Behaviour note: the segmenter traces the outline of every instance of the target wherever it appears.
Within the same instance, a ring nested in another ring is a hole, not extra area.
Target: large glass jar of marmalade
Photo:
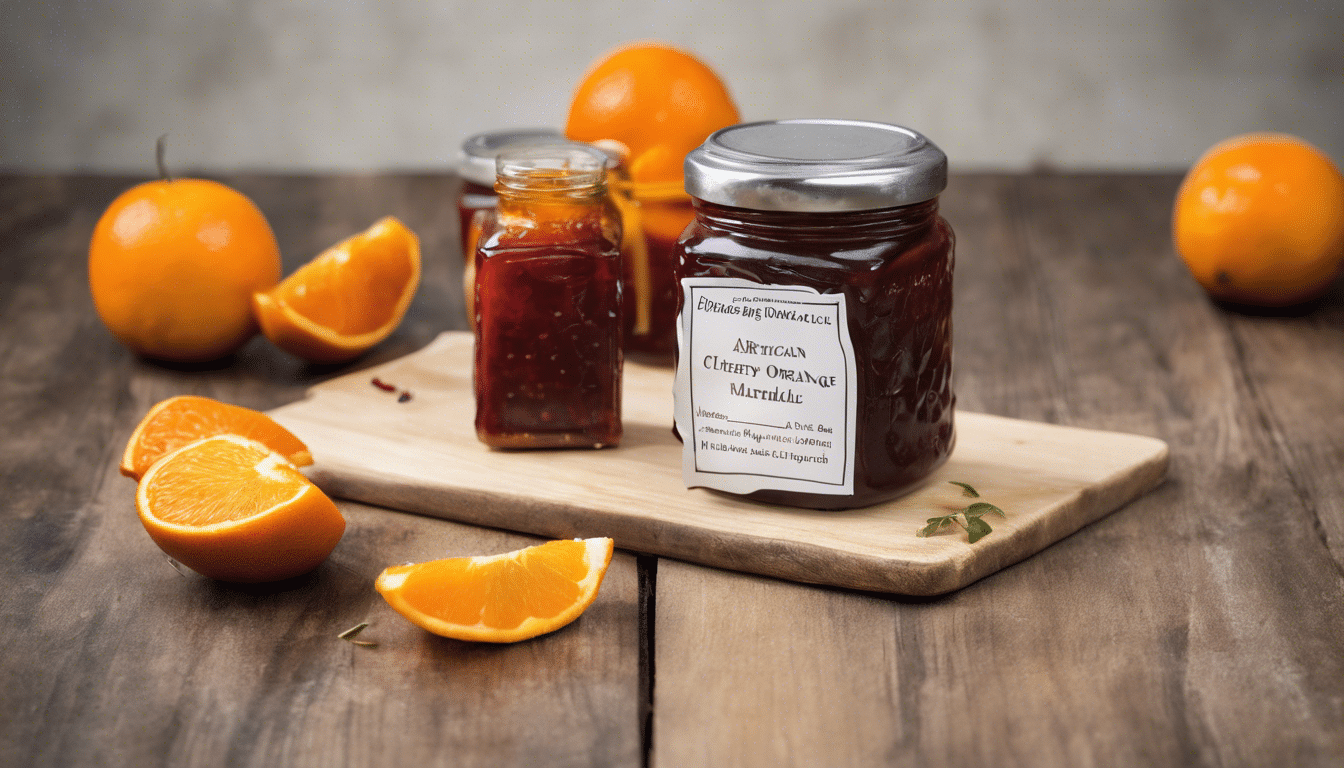
[[[712,488],[762,501],[818,509],[862,507],[906,493],[946,460],[953,447],[952,334],[953,232],[938,212],[937,196],[946,186],[946,156],[922,135],[894,125],[840,120],[793,120],[733,126],[715,133],[686,159],[686,187],[694,199],[695,220],[681,239],[679,342],[675,390],[677,430],[683,439],[683,473],[688,486]]]
[[[476,430],[479,439],[494,448],[600,447],[617,445],[621,437],[622,311],[619,216],[607,193],[604,155],[572,145],[555,145],[503,151],[497,159],[498,208],[484,215],[477,250],[475,353]]]

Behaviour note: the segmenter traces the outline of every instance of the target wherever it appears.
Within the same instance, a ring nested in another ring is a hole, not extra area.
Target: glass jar
[[[538,146],[502,152],[497,159],[498,208],[483,214],[477,250],[475,352],[476,431],[479,439],[494,448],[604,447],[617,445],[621,436],[622,308],[619,216],[607,193],[604,155],[573,145]]]
[[[506,148],[563,140],[560,131],[548,128],[529,128],[504,130],[480,133],[469,137],[462,143],[459,153],[458,170],[462,182],[457,201],[464,269],[464,288],[468,319],[475,318],[471,304],[473,290],[475,244],[480,231],[480,221],[472,222],[479,212],[495,210],[498,200],[494,187],[496,180],[496,157]]]
[[[937,196],[946,186],[946,156],[922,135],[894,125],[840,120],[793,120],[731,126],[712,135],[686,160],[686,187],[694,199],[695,220],[681,240],[678,362],[674,387],[677,431],[683,438],[683,473],[688,487],[707,487],[763,501],[819,510],[869,506],[910,491],[946,460],[954,445],[952,373],[952,286],[954,235],[938,211]]]
[[[678,239],[694,217],[692,202],[681,181],[657,183],[623,181],[613,182],[614,191],[628,204],[621,206],[628,234],[623,248],[626,297],[625,348],[650,363],[671,364],[676,350],[676,321],[679,292],[675,272],[679,254]]]

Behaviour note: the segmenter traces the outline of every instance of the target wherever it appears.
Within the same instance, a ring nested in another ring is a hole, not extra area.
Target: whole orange
[[[658,43],[640,43],[621,47],[596,63],[584,76],[573,98],[565,131],[569,138],[581,141],[615,140],[627,146],[630,177],[637,182],[680,181],[684,157],[714,131],[740,122],[739,113],[726,87],[713,70],[687,52]]]
[[[276,284],[281,274],[281,259],[276,239],[264,215],[250,199],[226,185],[207,180],[179,179],[144,183],[128,189],[112,202],[95,227],[89,249],[89,284],[97,312],[111,333],[135,352],[150,357],[183,362],[214,360],[237,349],[259,330],[251,308],[252,295]]]
[[[1190,168],[1177,193],[1173,215],[1174,246],[1198,282],[1216,299],[1258,306],[1286,306],[1316,299],[1330,286],[1344,263],[1344,177],[1325,154],[1300,138],[1282,134],[1262,133],[1235,136],[1213,146]]]

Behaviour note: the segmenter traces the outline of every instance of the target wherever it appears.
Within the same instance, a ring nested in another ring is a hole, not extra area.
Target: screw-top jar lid
[[[494,131],[476,134],[466,139],[461,146],[459,156],[459,174],[466,180],[482,186],[491,186],[495,183],[496,173],[495,159],[502,150],[512,145],[564,141],[561,131],[551,128],[529,128]]]
[[[832,212],[866,210],[915,204],[934,198],[946,187],[947,165],[946,155],[923,135],[907,128],[884,123],[834,119],[804,119],[749,123],[724,128],[710,135],[702,146],[690,152],[685,162],[685,190],[692,196],[711,203],[757,210],[801,212]]]

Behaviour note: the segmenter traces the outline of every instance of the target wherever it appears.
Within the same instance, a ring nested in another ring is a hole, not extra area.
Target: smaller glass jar
[[[841,120],[792,120],[739,125],[718,131],[686,158],[686,183],[695,205],[695,220],[683,236],[677,273],[681,289],[678,362],[674,387],[676,430],[683,439],[683,475],[688,486],[712,488],[762,501],[816,509],[864,507],[910,491],[948,458],[953,446],[952,335],[953,232],[938,212],[937,196],[946,185],[946,156],[922,135],[897,125]]]
[[[483,213],[477,250],[475,352],[476,431],[479,439],[493,448],[609,447],[621,439],[622,307],[619,215],[607,192],[605,155],[570,143],[505,150],[497,157],[497,209]]]

